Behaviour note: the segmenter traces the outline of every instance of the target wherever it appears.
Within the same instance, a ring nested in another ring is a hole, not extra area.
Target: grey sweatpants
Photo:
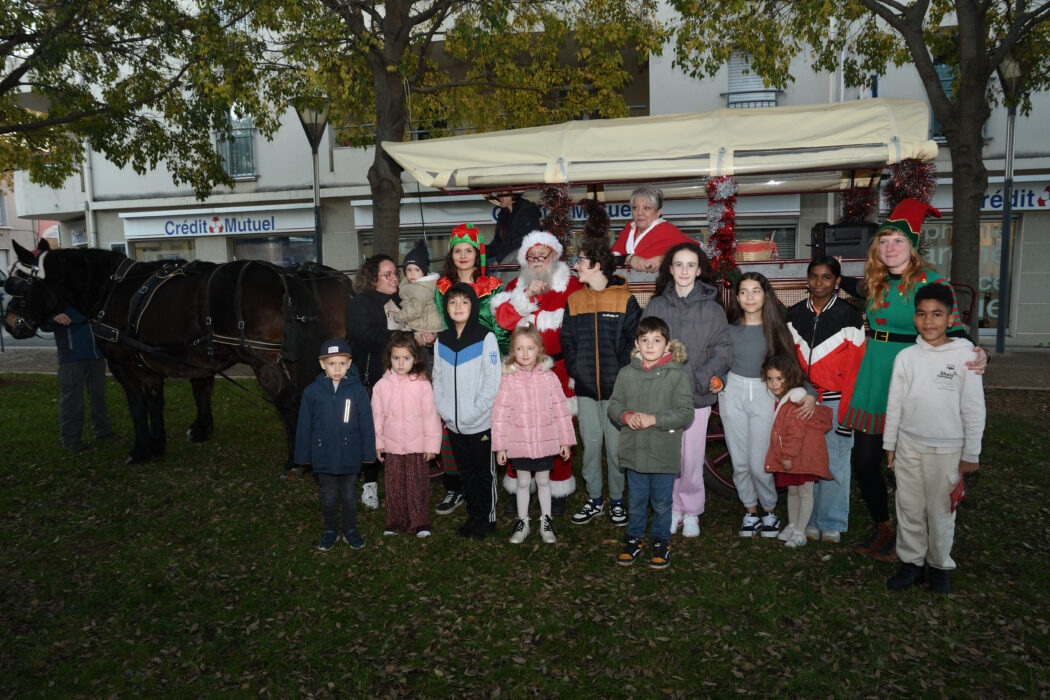
[[[583,450],[581,471],[589,498],[594,499],[601,498],[603,486],[602,461],[602,446],[604,442],[608,475],[608,494],[611,501],[623,499],[625,476],[619,464],[619,445],[620,433],[607,416],[608,400],[599,401],[578,395],[578,421]]]
[[[719,395],[719,408],[727,445],[733,465],[733,478],[740,500],[746,509],[760,504],[767,512],[772,512],[776,506],[777,498],[773,474],[765,472],[765,458],[769,448],[774,415],[774,399],[761,379],[749,378],[729,373],[724,390]]]

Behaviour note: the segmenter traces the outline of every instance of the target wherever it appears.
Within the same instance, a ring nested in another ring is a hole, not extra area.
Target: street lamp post
[[[1011,223],[1013,184],[1014,132],[1017,98],[1022,77],[1021,67],[1012,54],[1008,53],[997,68],[1008,109],[1007,128],[1006,134],[1003,194],[1004,199],[1001,238],[1001,253],[998,296],[998,315],[996,327],[996,354],[1004,353],[1006,327],[1009,321],[1010,303],[1010,265],[1012,228]]]
[[[321,109],[295,107],[296,111],[310,145],[312,153],[313,167],[314,240],[315,258],[318,264],[323,264],[322,247],[322,227],[319,188],[319,177],[318,148],[327,124],[328,114],[328,107],[326,103]]]

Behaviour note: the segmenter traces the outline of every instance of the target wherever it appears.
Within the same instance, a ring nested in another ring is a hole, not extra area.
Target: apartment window
[[[239,117],[232,111],[229,116],[229,120],[232,131],[231,136],[217,139],[217,148],[225,163],[228,174],[235,179],[255,179],[257,176],[254,165],[254,122],[250,116]]]
[[[736,108],[772,107],[777,105],[777,93],[775,89],[765,87],[762,78],[750,69],[750,59],[747,53],[741,51],[733,50],[728,67],[728,90],[725,94],[727,108]]]

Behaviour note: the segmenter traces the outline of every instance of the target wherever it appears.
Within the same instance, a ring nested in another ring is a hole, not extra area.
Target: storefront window
[[[311,262],[315,260],[314,236],[271,236],[254,238],[233,238],[233,259],[238,260],[264,260],[280,266],[288,266],[305,262]]]
[[[1002,221],[982,221],[979,228],[980,246],[979,280],[974,291],[973,308],[980,329],[994,330],[998,323],[999,274],[1001,245]],[[951,221],[924,224],[923,235],[926,247],[924,258],[939,273],[950,279],[952,232]],[[970,292],[960,285],[956,292],[963,311],[969,305],[971,298]]]
[[[132,258],[139,261],[147,262],[165,260],[183,259],[188,261],[196,259],[194,243],[191,239],[181,239],[177,240],[137,240],[132,242]]]

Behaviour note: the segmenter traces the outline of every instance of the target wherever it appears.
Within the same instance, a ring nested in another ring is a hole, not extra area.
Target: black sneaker
[[[903,590],[911,586],[922,582],[924,575],[924,566],[908,563],[902,563],[897,572],[887,580],[887,589],[897,591]]]
[[[761,528],[760,533],[763,538],[775,538],[779,534],[781,527],[781,521],[775,514],[770,512],[761,517]]]
[[[631,566],[643,550],[643,545],[642,538],[630,537],[626,537],[624,551],[617,557],[617,564],[621,566]]]
[[[604,504],[596,503],[592,500],[586,501],[578,512],[571,517],[571,523],[579,525],[586,524],[601,514],[604,510]]]
[[[473,516],[468,516],[467,520],[457,528],[456,533],[459,537],[467,538],[471,536],[477,524],[477,520]]]
[[[931,566],[929,569],[929,589],[931,593],[948,594],[952,592],[950,573],[948,570],[938,569]]]
[[[744,515],[738,534],[742,537],[752,537],[761,531],[762,525],[762,519],[755,513],[746,512]]]
[[[326,552],[332,549],[338,540],[338,532],[334,530],[327,530],[323,532],[322,537],[318,546],[318,550]]]
[[[435,507],[435,512],[440,515],[446,515],[450,514],[465,501],[462,492],[451,490],[446,493],[445,498]]]
[[[661,541],[656,541],[653,545],[653,553],[650,561],[649,568],[658,570],[670,567],[670,547],[669,542]]]
[[[627,511],[622,502],[619,503],[615,502],[610,504],[610,518],[611,522],[614,526],[621,527],[626,526],[629,520]]]
[[[344,532],[343,539],[352,549],[360,549],[365,546],[365,542],[359,531],[355,528]]]

